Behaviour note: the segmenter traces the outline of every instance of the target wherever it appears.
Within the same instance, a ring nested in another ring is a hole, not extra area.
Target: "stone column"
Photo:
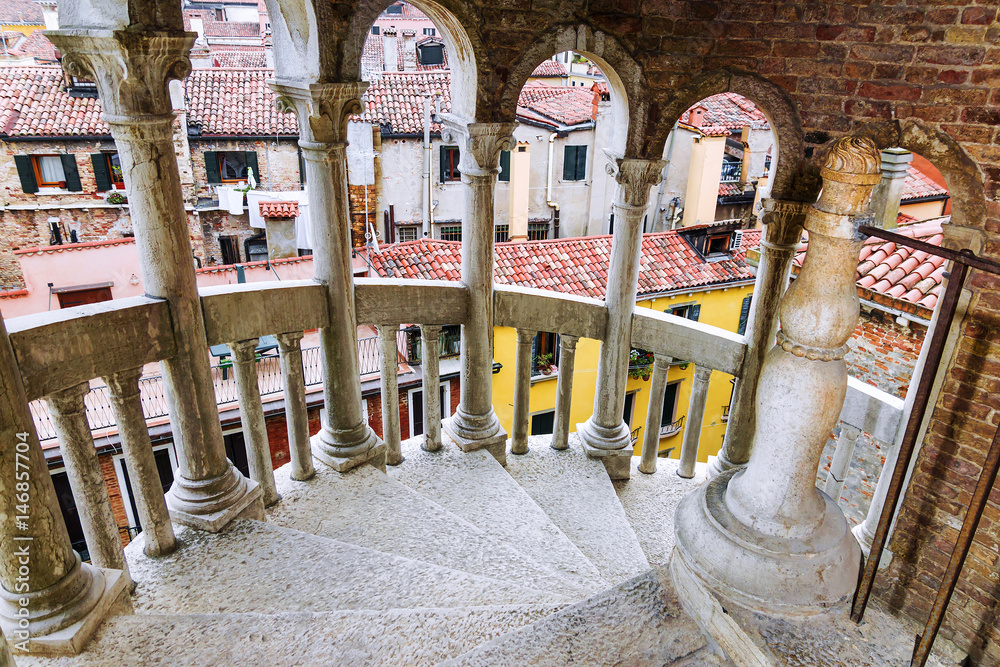
[[[578,425],[577,430],[588,456],[601,459],[612,479],[629,479],[631,463],[631,434],[622,417],[626,388],[631,336],[631,320],[635,305],[642,235],[642,219],[648,209],[650,188],[661,181],[664,160],[616,159],[609,168],[618,183],[612,205],[615,223],[605,301],[608,312],[608,325],[600,351],[593,414],[585,423]]]
[[[875,225],[888,230],[896,229],[898,214],[905,181],[913,155],[910,151],[900,148],[891,148],[880,151],[882,180],[872,193],[871,207]]]
[[[675,572],[688,568],[714,591],[738,604],[771,613],[810,614],[848,601],[856,588],[861,552],[837,503],[816,488],[816,470],[830,432],[838,421],[848,386],[844,356],[859,315],[855,273],[862,238],[856,229],[871,219],[866,213],[872,188],[879,182],[879,160],[875,144],[867,138],[845,137],[832,144],[822,169],[823,193],[808,213],[805,225],[811,238],[802,270],[780,305],[781,332],[765,359],[756,399],[757,415],[752,458],[745,469],[726,471],[682,500],[676,515]]]
[[[315,473],[309,439],[308,410],[306,404],[304,375],[301,346],[303,332],[290,332],[277,335],[281,360],[287,430],[291,465],[291,478],[300,481],[311,479]]]
[[[678,475],[684,478],[693,478],[697,460],[703,424],[710,378],[713,369],[699,366],[695,368],[694,380],[691,392],[685,430],[680,457],[680,464],[677,471]]]
[[[516,333],[517,339],[515,369],[515,379],[513,403],[513,429],[511,449],[512,454],[526,454],[528,450],[528,428],[530,407],[529,406],[532,358],[531,354],[533,342],[536,332],[517,328]]]
[[[261,487],[264,506],[269,507],[277,503],[280,498],[276,490],[269,444],[257,377],[256,348],[259,342],[257,338],[228,343],[233,355],[233,365],[239,410],[247,455],[250,477]]]
[[[841,427],[841,431],[823,490],[834,502],[838,502],[846,479],[860,433],[859,429],[844,423]]]
[[[397,339],[398,325],[378,325],[378,331],[380,352],[381,382],[382,437],[386,450],[385,462],[389,465],[398,465],[404,460],[401,453],[398,387],[398,356]]]
[[[712,477],[726,470],[746,465],[751,453],[752,438],[755,428],[755,402],[758,383],[765,355],[774,343],[778,322],[778,308],[789,281],[791,264],[809,205],[801,202],[765,199],[763,216],[764,236],[760,244],[761,252],[745,336],[747,346],[741,376],[736,382],[731,404],[729,419],[722,449],[709,465],[708,475]]]
[[[111,407],[117,424],[121,444],[144,540],[144,552],[150,557],[159,557],[173,552],[177,545],[150,439],[142,407],[138,382],[142,374],[142,366],[103,377],[108,388]]]
[[[497,419],[492,404],[494,227],[494,192],[498,174],[501,150],[513,150],[514,123],[465,123],[456,117],[447,115],[443,134],[452,140],[462,140],[460,164],[462,181],[466,186],[466,198],[463,221],[462,262],[462,283],[468,291],[468,317],[462,328],[461,351],[461,399],[455,414],[442,425],[463,451],[487,449],[503,464],[506,459],[506,434]]]
[[[421,447],[426,451],[437,451],[442,447],[441,434],[440,376],[439,369],[440,345],[439,338],[442,327],[434,325],[421,325],[421,338],[423,382],[423,407],[424,441]]]
[[[173,115],[168,87],[171,80],[185,78],[190,70],[188,53],[195,34],[181,32],[60,30],[46,34],[63,55],[63,66],[70,75],[92,78],[96,82],[103,110],[102,118],[108,123],[120,157],[146,295],[168,300],[177,348],[174,356],[161,362],[174,441],[177,448],[179,466],[166,500],[174,521],[204,530],[218,531],[239,515],[262,516],[258,485],[245,479],[226,458],[207,350],[208,346],[196,284],[188,224],[172,133]]]
[[[649,475],[656,472],[657,459],[659,447],[660,429],[669,367],[673,359],[654,353],[654,359],[650,389],[650,396],[645,425],[641,459],[639,466],[639,471]]]
[[[554,427],[551,445],[552,449],[563,450],[568,449],[568,436],[570,423],[576,348],[578,337],[566,334],[560,334],[560,347],[559,370],[557,382]]]
[[[362,110],[361,97],[368,83],[300,85],[280,82],[270,85],[278,95],[277,104],[279,111],[296,113],[300,134],[299,144],[305,163],[308,203],[313,251],[314,279],[327,287],[330,326],[320,329],[325,415],[320,432],[312,440],[313,456],[342,473],[368,461],[384,470],[385,447],[364,419],[360,386],[348,202],[346,149],[347,123],[350,116]]]
[[[112,511],[110,499],[86,415],[85,397],[91,388],[87,382],[47,395],[46,401],[60,445],[60,451],[70,485],[92,564],[98,567],[120,570],[128,577],[128,569],[117,524]]]
[[[0,623],[14,650],[71,653],[78,652],[124,589],[126,580],[120,572],[106,571],[82,562],[72,548],[43,452],[39,444],[23,385],[4,323],[0,317],[0,443],[0,475],[4,476],[0,489]],[[47,636],[68,628],[57,641],[47,640]]]

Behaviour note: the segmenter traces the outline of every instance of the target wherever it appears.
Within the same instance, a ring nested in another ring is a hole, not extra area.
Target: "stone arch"
[[[477,57],[477,52],[481,54],[482,46],[477,37],[477,31],[469,29],[476,24],[467,16],[468,12],[462,4],[453,0],[407,0],[427,15],[439,30],[447,48],[451,80],[451,113],[468,120],[476,119],[477,101],[480,95],[477,62],[485,59]],[[339,81],[359,81],[362,51],[372,24],[392,1],[381,0],[375,3],[361,6],[353,16],[342,49],[342,60],[339,73]]]
[[[802,193],[797,192],[799,167],[804,157],[804,137],[801,123],[795,103],[785,90],[765,78],[755,74],[730,68],[723,68],[703,73],[676,90],[670,104],[661,109],[651,133],[653,145],[663,146],[674,125],[688,108],[709,96],[726,92],[736,93],[750,100],[762,110],[772,128],[777,143],[776,162],[771,189],[771,198],[780,199],[803,200]]]
[[[279,81],[304,85],[324,80],[324,73],[330,69],[321,62],[321,56],[317,20],[312,3],[308,0],[265,0],[270,21],[275,65],[275,76]]]
[[[607,79],[611,96],[613,125],[610,151],[616,155],[626,157],[645,157],[647,152],[645,131],[650,107],[648,96],[641,94],[645,78],[641,68],[615,37],[585,25],[565,25],[553,27],[524,50],[518,60],[511,65],[507,78],[500,93],[498,111],[501,116],[495,120],[514,121],[520,91],[536,67],[552,55],[566,51],[574,51],[587,57],[599,66]]]

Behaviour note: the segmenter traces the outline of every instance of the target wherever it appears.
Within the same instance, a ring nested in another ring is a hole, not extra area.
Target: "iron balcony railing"
[[[659,432],[661,438],[676,435],[682,428],[686,416],[682,416],[671,423],[661,425]]]

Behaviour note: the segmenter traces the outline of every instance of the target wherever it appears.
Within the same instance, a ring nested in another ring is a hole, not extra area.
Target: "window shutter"
[[[574,175],[576,160],[576,146],[564,146],[563,181],[569,181],[574,180]]]
[[[500,158],[500,173],[498,177],[498,181],[509,182],[510,180],[510,158],[511,156],[509,151],[501,151]]]
[[[689,308],[688,315],[688,319],[694,321],[698,321],[699,318],[701,305],[699,304],[694,304]]]
[[[111,189],[111,181],[108,166],[108,159],[104,153],[91,154],[91,159],[95,177],[98,192],[107,191]]]
[[[260,185],[263,179],[262,179],[257,159],[257,155],[255,151],[245,152],[245,160],[248,168],[253,170],[254,177]]]
[[[207,179],[209,184],[219,184],[222,182],[218,158],[218,153],[214,151],[205,151],[204,155]]]
[[[440,182],[444,183],[446,181],[447,161],[447,150],[445,146],[441,146],[439,149],[440,161]]]
[[[585,180],[587,171],[586,165],[587,157],[587,145],[577,147],[576,162],[575,180]]]
[[[298,155],[298,160],[300,176],[300,183],[306,183],[306,176],[305,163],[303,155],[300,147],[297,147]]]
[[[738,334],[743,335],[745,334],[752,299],[752,295],[749,295],[743,299],[738,328]]]
[[[79,192],[82,188],[76,161],[75,155],[71,154],[63,154],[60,157],[64,172],[67,191]]]
[[[14,155],[15,163],[20,180],[22,191],[29,194],[38,192],[38,188],[30,155]]]

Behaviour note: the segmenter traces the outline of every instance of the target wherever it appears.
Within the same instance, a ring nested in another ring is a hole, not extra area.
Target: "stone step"
[[[117,616],[106,621],[80,656],[50,659],[18,657],[19,667],[113,667],[131,665],[174,667],[227,667],[233,665],[266,665],[276,667],[307,665],[362,665],[376,667],[429,666],[458,655],[478,645],[558,611],[559,605],[523,605],[519,606],[465,607],[446,609],[393,609],[381,611],[299,612],[269,615],[256,613]]]
[[[571,601],[564,596],[491,579],[252,520],[238,520],[223,532],[215,534],[183,528],[177,529],[181,547],[167,558],[152,559],[143,554],[141,536],[125,549],[133,579],[138,583],[133,602],[137,614],[216,614],[254,612],[268,614],[297,611],[316,612],[356,609],[381,609],[538,604],[556,604]]]
[[[549,446],[550,436],[534,436],[529,438],[529,452],[524,455],[508,455],[507,471],[559,528],[597,568],[605,580],[612,584],[620,583],[646,571],[650,567],[602,462],[585,456],[577,435],[573,432],[569,439],[569,450],[556,451]]]
[[[524,627],[482,644],[462,655],[441,664],[451,666],[531,665],[535,667],[561,667],[565,665],[633,665],[702,667],[732,664],[708,650],[707,641],[692,618],[684,612],[665,574],[651,570],[626,582]]]
[[[275,471],[276,486],[283,499],[268,511],[268,521],[278,525],[395,555],[541,590],[546,590],[580,599],[592,592],[562,577],[558,573],[515,549],[371,466],[365,464],[346,473],[339,473],[316,461],[316,477],[306,481],[290,480],[290,464]]]
[[[706,481],[707,464],[701,463],[696,465],[694,478],[688,479],[676,475],[680,460],[664,458],[657,459],[657,472],[648,475],[638,471],[639,457],[632,457],[631,480],[613,482],[618,497],[649,563],[655,566],[667,566],[674,546],[674,514],[681,499]]]
[[[422,436],[402,442],[404,463],[387,469],[390,476],[524,554],[534,562],[555,570],[566,580],[592,594],[607,587],[598,570],[492,456],[487,451],[462,452],[447,435],[443,435],[444,445],[437,453],[421,450]]]

